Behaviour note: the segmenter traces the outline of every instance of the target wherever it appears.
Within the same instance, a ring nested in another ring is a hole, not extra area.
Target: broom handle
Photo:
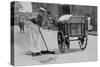
[[[48,48],[44,38],[40,29],[38,25],[38,28],[41,35],[43,41],[47,49],[48,52]]]

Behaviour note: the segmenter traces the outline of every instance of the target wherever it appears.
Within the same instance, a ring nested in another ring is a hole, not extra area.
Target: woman
[[[27,19],[32,22],[29,27],[30,27],[30,39],[31,45],[32,45],[34,46],[30,48],[31,52],[33,56],[36,56],[41,54],[41,52],[46,50],[46,48],[42,39],[41,34],[39,30],[39,27],[41,27],[44,21],[44,17],[43,17],[45,13],[46,12],[42,9],[40,9],[36,18],[33,18]]]

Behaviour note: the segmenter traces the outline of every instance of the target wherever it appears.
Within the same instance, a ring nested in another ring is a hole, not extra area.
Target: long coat
[[[32,48],[31,46],[29,50],[33,52],[40,52],[42,50],[46,50],[46,48],[41,36],[41,34],[40,34],[38,26],[41,27],[43,21],[43,17],[39,15],[38,14],[37,18],[35,18],[31,19],[31,23],[32,22],[29,26],[30,30],[30,41]]]

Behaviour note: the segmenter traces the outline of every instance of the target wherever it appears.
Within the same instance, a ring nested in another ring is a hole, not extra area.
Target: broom
[[[55,52],[53,51],[49,51],[49,50],[46,43],[42,33],[39,26],[38,25],[38,29],[41,35],[43,41],[45,45],[47,50],[45,51],[41,51],[42,54],[55,54]]]

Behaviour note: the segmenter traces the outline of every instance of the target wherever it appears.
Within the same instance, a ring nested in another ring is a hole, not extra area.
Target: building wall
[[[97,7],[95,6],[90,6],[76,5],[69,5],[71,6],[68,5],[70,9],[70,14],[74,14],[83,15],[85,16],[90,15],[91,19],[91,25],[93,26],[93,30],[96,31],[97,31]],[[33,3],[33,11],[36,10],[40,9],[39,8],[39,7],[43,7],[48,10],[51,11],[51,12],[53,16],[54,17],[58,18],[59,17],[62,15],[63,15],[62,6],[65,6],[61,4],[57,4],[43,3]],[[66,6],[67,6],[67,5],[66,4]],[[56,16],[57,15],[59,16]]]
[[[33,1],[32,6],[33,12],[34,12],[38,11],[40,7],[42,7],[46,9],[46,10],[51,12],[54,18],[55,15],[60,15],[58,14],[59,12],[58,4],[54,4],[46,3],[34,3]]]
[[[82,6],[78,5],[72,5],[71,8],[71,13],[74,14],[84,15],[85,16],[90,15],[91,19],[91,25],[93,26],[93,30],[96,31],[97,31],[97,7],[95,6],[84,6],[80,5]]]
[[[14,10],[15,24],[17,23],[18,24],[19,20],[18,22],[19,19],[17,18],[21,16],[25,16],[25,18],[27,18],[32,15],[33,12],[34,14],[35,13],[40,9],[38,8],[42,7],[51,12],[52,13],[52,17],[54,18],[58,18],[63,14],[62,10],[62,6],[64,6],[60,4],[56,4],[44,3],[38,3],[32,2],[32,9],[32,13],[29,13],[25,12],[26,13],[20,13],[18,12],[20,8],[22,8],[21,4],[18,2],[17,1],[14,7]],[[71,6],[67,5],[70,7],[70,14],[77,14],[87,16],[85,15],[90,15],[91,17],[91,25],[93,26],[93,30],[97,31],[97,7],[95,6],[89,6],[75,5],[69,5]]]

